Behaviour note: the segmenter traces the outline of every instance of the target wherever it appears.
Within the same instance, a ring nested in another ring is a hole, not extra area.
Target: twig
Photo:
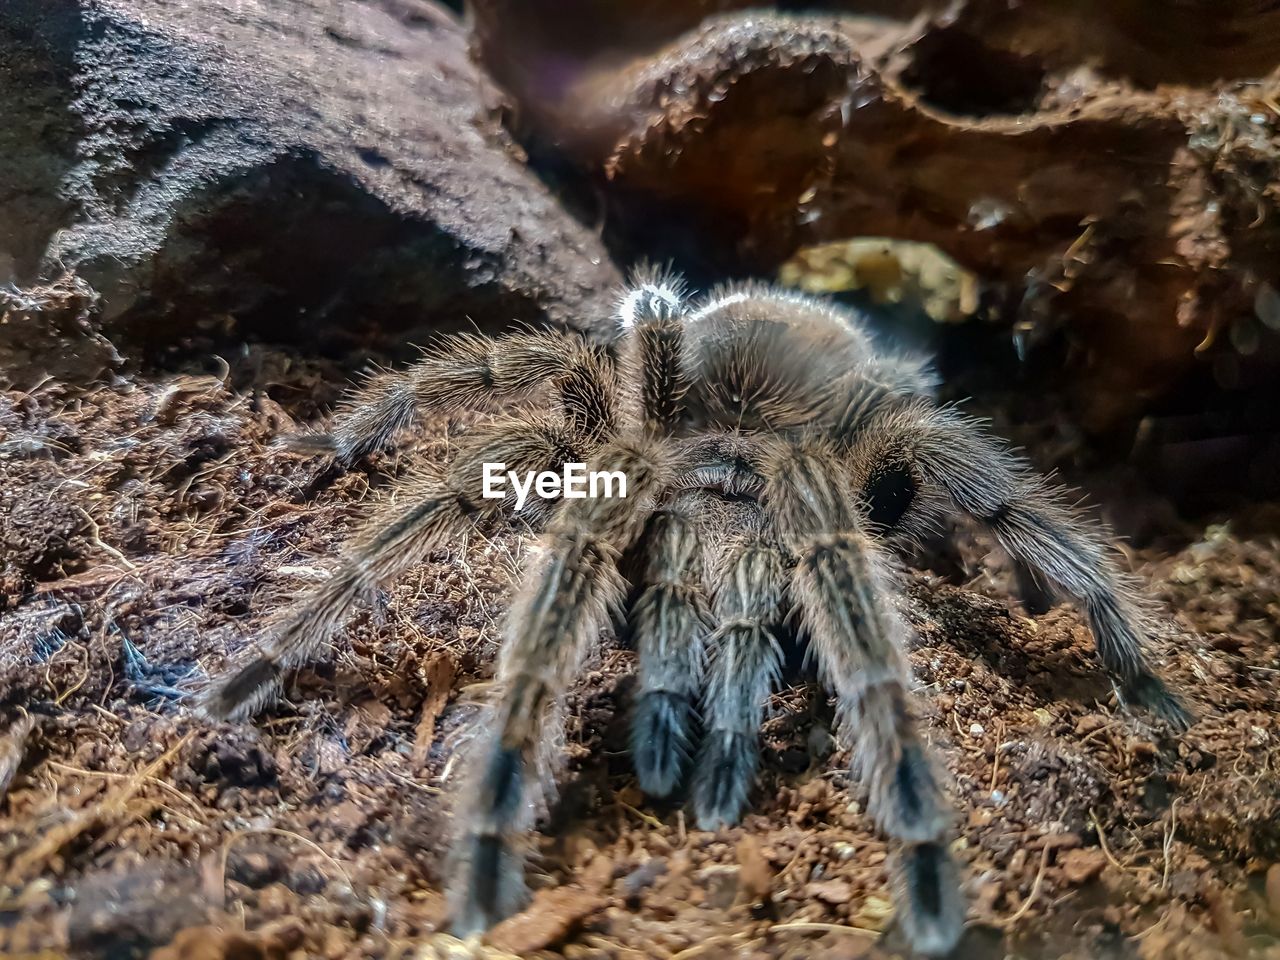
[[[81,677],[70,687],[57,696],[54,700],[55,705],[59,706],[86,683],[92,673],[91,654],[87,641],[82,647],[84,651],[84,671]],[[46,661],[45,678],[46,685],[52,689],[53,685],[50,675],[51,661]]]
[[[1176,830],[1176,810],[1178,798],[1174,797],[1170,809],[1170,824],[1163,843],[1163,853],[1164,861],[1161,885],[1162,890],[1167,888],[1170,868],[1170,855],[1172,843]]]
[[[90,543],[120,562],[129,570],[137,569],[136,565],[117,549],[101,540],[99,525],[83,507],[77,507],[77,511],[81,514],[89,525],[92,535]]]
[[[132,775],[103,771],[98,771],[72,766],[48,759],[46,766],[74,775],[116,780],[130,780]],[[146,782],[158,787],[173,796],[189,805],[202,815],[207,811],[193,798],[189,796],[171,784],[156,777],[148,776],[143,778]],[[193,822],[200,823],[204,822],[203,817],[200,821],[187,816]]]
[[[702,953],[709,948],[723,944],[744,941],[743,949],[759,943],[776,933],[820,933],[851,934],[874,938],[879,936],[879,931],[851,925],[809,921],[794,921],[770,925],[758,934],[754,936],[748,931],[713,936],[669,956],[666,960],[687,960]]]
[[[1118,869],[1125,872],[1130,872],[1129,868],[1120,863],[1113,855],[1109,848],[1104,831],[1092,806],[1089,810],[1090,818],[1098,835],[1100,846],[1104,855],[1109,862]]]
[[[1050,847],[1047,842],[1042,848],[1041,862],[1037,873],[1033,881],[1032,887],[1027,897],[1015,913],[1002,922],[1002,926],[1008,927],[1013,925],[1025,915],[1037,897],[1045,874]]]
[[[1118,721],[1111,721],[1104,724],[1088,734],[1078,742],[1077,747],[1082,747],[1087,744],[1093,739],[1110,730],[1117,725]]]
[[[993,761],[993,765],[989,793],[994,794],[996,787],[1000,763],[1000,756],[1003,745],[1002,741],[1004,733],[1005,727],[1003,720],[997,723]]]
[[[7,882],[15,885],[21,882],[30,868],[46,861],[86,830],[119,814],[145,783],[153,779],[192,738],[194,731],[190,731],[142,771],[128,777],[125,783],[98,806],[81,812],[73,819],[47,832],[37,844],[14,859],[8,874]]]
[[[773,925],[767,928],[765,933],[769,935],[778,932],[814,933],[819,932],[846,934],[854,934],[870,937],[878,937],[880,932],[870,928],[822,922],[794,921]]]
[[[617,804],[626,811],[634,815],[651,828],[656,829],[660,829],[664,826],[661,821],[654,817],[621,800],[616,800]]]
[[[749,935],[744,931],[739,933],[716,935],[705,939],[693,945],[668,956],[667,960],[686,960],[699,954],[712,947],[725,943],[730,943],[745,940]]]
[[[451,693],[456,671],[453,659],[445,652],[434,654],[426,667],[424,679],[427,687],[416,726],[411,756],[416,771],[424,768],[435,736],[435,725]]]

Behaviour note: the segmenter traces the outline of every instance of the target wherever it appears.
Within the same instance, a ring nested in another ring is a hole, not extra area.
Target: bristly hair
[[[273,697],[287,671],[323,652],[355,605],[432,552],[493,519],[529,524],[542,538],[506,616],[491,709],[483,714],[456,809],[450,892],[454,932],[476,934],[523,905],[526,835],[553,794],[566,694],[613,623],[633,642],[639,667],[630,743],[640,786],[653,797],[688,792],[698,824],[711,828],[740,821],[756,780],[764,711],[781,678],[778,631],[796,619],[819,681],[837,699],[838,736],[868,797],[868,811],[892,847],[899,922],[914,950],[938,955],[952,949],[963,931],[964,905],[949,844],[952,814],[913,713],[907,650],[912,634],[899,609],[904,587],[890,551],[945,518],[962,517],[985,528],[1027,576],[1080,603],[1121,700],[1183,728],[1191,717],[1146,659],[1154,615],[1114,557],[1107,535],[977,423],[933,401],[936,379],[924,360],[877,344],[863,315],[847,307],[755,282],[729,285],[695,298],[669,269],[649,265],[632,272],[632,286],[618,298],[608,350],[566,333],[521,329],[499,339],[478,334],[442,337],[405,370],[379,370],[339,407],[327,431],[292,440],[292,450],[328,455],[343,465],[390,442],[428,410],[475,415],[455,436],[451,460],[379,501],[331,578],[304,593],[266,626],[241,669],[216,682],[201,703],[211,717],[245,717]],[[495,461],[520,475],[558,471],[571,462],[626,475],[625,496],[551,498],[516,514],[514,499],[482,488],[482,476]]]
[[[632,269],[629,282],[617,295],[615,303],[614,319],[624,330],[632,327],[643,318],[651,316],[673,316],[681,311],[688,296],[688,289],[685,281],[668,266],[643,262]]]

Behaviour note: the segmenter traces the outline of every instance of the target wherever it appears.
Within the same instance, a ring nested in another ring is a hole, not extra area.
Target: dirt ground
[[[607,642],[571,696],[561,799],[533,846],[534,905],[492,932],[484,946],[461,944],[442,934],[449,795],[458,778],[454,757],[483,694],[511,581],[529,536],[497,529],[440,553],[355,615],[331,662],[300,672],[283,701],[249,724],[213,726],[192,716],[178,700],[245,646],[277,607],[324,576],[366,502],[416,461],[446,456],[457,423],[437,422],[345,473],[271,447],[274,436],[322,415],[342,390],[344,371],[273,348],[251,347],[219,368],[134,377],[84,393],[52,381],[0,394],[0,863],[0,957],[277,958],[527,956],[575,958],[873,958],[901,954],[884,870],[887,852],[802,686],[778,695],[765,730],[765,771],[744,824],[712,834],[693,829],[677,804],[653,805],[638,792],[624,748],[633,653]],[[1000,560],[981,566],[982,541],[963,535],[957,556],[911,573],[907,613],[920,635],[912,658],[928,740],[953,777],[957,840],[972,912],[958,957],[1280,958],[1280,665],[1274,624],[1280,619],[1280,513],[1260,507],[1230,518],[1172,519],[1130,559],[1169,616],[1156,655],[1163,671],[1193,701],[1200,720],[1178,741],[1117,710],[1078,614],[1064,605],[1032,620],[1013,602]]]

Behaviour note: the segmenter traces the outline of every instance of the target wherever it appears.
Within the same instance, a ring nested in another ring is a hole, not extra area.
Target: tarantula
[[[578,338],[545,331],[447,337],[405,372],[381,372],[339,409],[330,431],[291,438],[295,450],[324,453],[345,464],[384,445],[422,409],[483,409],[490,414],[461,438],[454,460],[378,510],[333,576],[277,617],[248,664],[212,686],[201,702],[207,716],[238,719],[255,711],[278,687],[282,673],[318,653],[358,599],[480,520],[511,512],[514,503],[481,495],[484,463],[542,472],[580,461],[627,476],[627,497],[560,499],[536,517],[542,546],[507,614],[492,732],[480,749],[474,790],[460,814],[452,924],[458,934],[482,931],[518,908],[525,893],[519,843],[539,807],[561,700],[584,658],[613,616],[626,624],[639,656],[631,744],[639,784],[651,797],[670,797],[688,778],[692,808],[703,829],[738,822],[755,778],[763,709],[780,675],[783,624],[794,611],[822,686],[836,698],[839,740],[851,750],[875,823],[896,845],[899,914],[909,942],[923,953],[946,953],[959,939],[965,909],[948,846],[950,813],[912,716],[905,653],[909,630],[895,609],[900,577],[885,550],[949,511],[973,517],[1024,568],[1081,602],[1120,699],[1185,729],[1190,715],[1149,666],[1140,647],[1149,626],[1143,605],[1100,535],[1023,464],[956,410],[931,402],[932,377],[922,359],[878,348],[854,312],[762,285],[731,285],[694,302],[675,279],[650,272],[619,300],[617,349],[603,351]]]

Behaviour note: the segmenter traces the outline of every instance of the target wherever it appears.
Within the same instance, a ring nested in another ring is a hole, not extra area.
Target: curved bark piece
[[[483,0],[477,6],[477,51],[507,84],[527,131],[564,151],[607,183],[616,228],[653,244],[650,222],[676,222],[688,233],[669,248],[675,256],[692,249],[715,270],[773,272],[799,249],[854,237],[889,237],[932,243],[981,277],[1003,315],[1029,343],[1066,324],[1080,360],[1086,421],[1101,428],[1138,409],[1217,343],[1244,369],[1255,351],[1235,349],[1239,324],[1256,326],[1253,304],[1266,280],[1276,286],[1280,220],[1274,184],[1280,177],[1280,73],[1256,84],[1186,85],[1228,70],[1263,70],[1279,59],[1280,14],[1271,3],[1181,4],[1158,28],[1178,33],[1179,44],[1160,46],[1133,29],[1157,13],[1145,0],[1100,5],[967,3],[946,14],[915,3],[895,17],[734,13],[701,18],[706,4],[678,19],[664,3],[630,35],[619,11],[593,8],[562,49],[537,48],[538,35],[516,38],[495,17],[504,2]],[[616,38],[611,52],[576,60],[593,28]],[[658,30],[691,20],[698,24],[637,51]],[[1081,27],[1092,11],[1101,27],[1095,35]],[[1128,64],[1138,79],[1102,73]]]

